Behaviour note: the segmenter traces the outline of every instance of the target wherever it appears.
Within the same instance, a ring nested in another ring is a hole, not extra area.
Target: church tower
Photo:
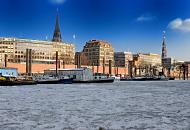
[[[56,17],[56,23],[53,37],[52,41],[55,42],[62,42],[61,32],[60,31],[59,23],[58,14]]]
[[[162,50],[162,59],[166,58],[167,56],[167,51],[166,44],[166,40],[165,31],[163,31],[163,37]]]

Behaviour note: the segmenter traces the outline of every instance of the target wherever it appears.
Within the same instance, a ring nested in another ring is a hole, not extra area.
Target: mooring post
[[[29,55],[29,57],[28,55],[29,59],[28,62],[29,60],[28,72],[30,77],[32,74],[32,49],[29,49],[29,53],[28,51]]]
[[[182,65],[183,71],[183,80],[186,80],[186,69],[184,68],[186,68],[185,65],[185,64]]]
[[[97,67],[96,65],[97,69],[96,71],[98,71],[95,73],[99,73],[99,61],[97,59],[97,65],[96,63]]]
[[[189,66],[187,64],[187,75],[186,76],[188,81],[189,77]]]
[[[56,51],[56,76],[58,76],[58,51]]]
[[[109,74],[111,77],[112,73],[112,60],[109,60]]]
[[[29,49],[26,49],[26,75],[30,74],[29,73]]]
[[[5,62],[4,60],[5,64],[4,62],[5,69],[7,66],[7,54],[5,54],[5,60],[4,58]]]
[[[105,74],[105,56],[103,59],[103,74]]]

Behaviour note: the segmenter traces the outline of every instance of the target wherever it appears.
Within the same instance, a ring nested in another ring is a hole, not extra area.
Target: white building
[[[84,81],[93,80],[93,73],[90,69],[86,68],[79,68],[75,69],[75,68],[73,69],[58,69],[58,76],[66,76],[74,79],[75,80]],[[46,70],[45,69],[44,74],[49,75],[56,75],[56,70],[54,69],[48,69],[50,70]]]

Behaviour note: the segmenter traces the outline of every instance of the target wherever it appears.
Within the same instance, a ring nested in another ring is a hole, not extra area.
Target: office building
[[[115,52],[114,55],[115,66],[120,67],[128,67],[129,61],[132,61],[133,60],[133,56],[131,52]]]
[[[105,66],[109,66],[109,61],[114,61],[114,50],[111,44],[105,41],[99,40],[92,40],[88,41],[84,47],[82,52],[83,52],[88,61],[88,65],[101,66],[103,66],[105,63]]]

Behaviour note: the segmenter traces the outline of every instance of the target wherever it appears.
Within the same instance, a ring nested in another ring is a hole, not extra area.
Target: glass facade
[[[54,63],[51,61],[55,60],[55,55],[56,51],[58,51],[60,60],[64,60],[67,59],[67,63],[70,64],[74,64],[75,48],[76,47],[72,44],[68,44],[61,42],[42,41],[38,40],[23,39],[11,38],[0,38],[0,63],[3,64],[5,54],[9,55],[8,56],[7,58],[8,62],[19,63],[25,62],[26,56],[26,49],[32,49],[32,62],[45,63]],[[69,63],[68,61],[69,58]],[[63,56],[64,54],[64,58]]]

